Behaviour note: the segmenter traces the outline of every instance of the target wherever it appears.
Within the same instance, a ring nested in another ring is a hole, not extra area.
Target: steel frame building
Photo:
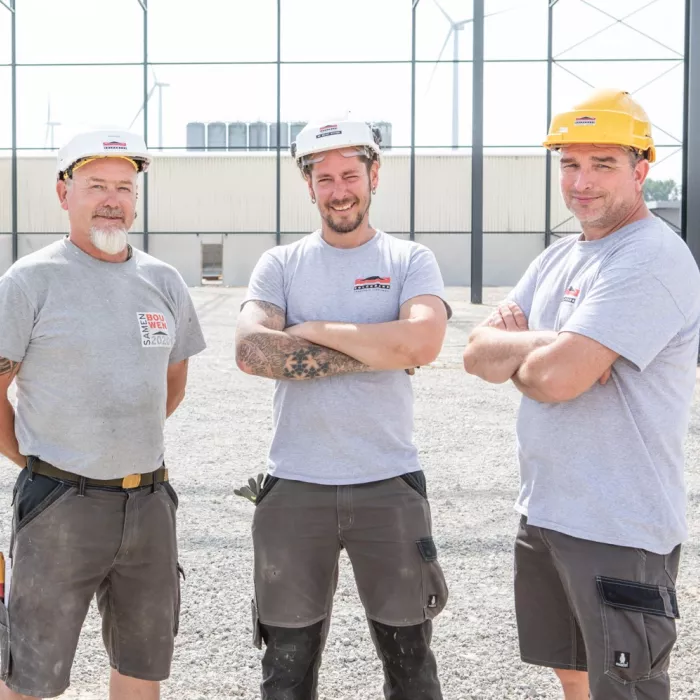
[[[683,159],[681,234],[691,248],[696,260],[700,261],[700,196],[691,196],[700,192],[700,139],[696,136],[700,131],[700,1],[685,0],[685,53],[677,58],[655,59],[669,61],[676,67],[680,61],[684,63],[684,122],[682,142],[674,137],[673,146],[682,149]],[[481,304],[483,284],[484,190],[484,65],[489,62],[484,56],[484,29],[485,15],[484,0],[473,0],[473,57],[458,62],[472,65],[472,104],[473,108],[471,145],[463,147],[471,149],[471,230],[456,233],[471,233],[471,301]],[[0,0],[0,11],[10,12],[11,69],[11,176],[12,184],[11,213],[12,259],[18,258],[18,237],[23,234],[18,228],[18,151],[17,138],[17,68],[43,64],[20,64],[17,60],[16,18],[21,9],[21,0]],[[405,0],[411,13],[411,95],[410,140],[409,229],[406,233],[413,241],[416,233],[416,66],[427,61],[418,60],[416,52],[417,11],[421,0]],[[152,65],[168,65],[149,61],[149,0],[132,0],[139,3],[143,15],[142,44],[142,60],[139,64],[123,62],[78,64],[51,63],[52,66],[90,65],[95,66],[143,66],[143,130],[148,141],[149,107],[149,70]],[[546,4],[548,20],[547,33],[548,38],[546,59],[529,59],[538,61],[547,60],[547,124],[552,119],[552,74],[555,64],[575,76],[575,62],[583,60],[560,58],[553,53],[557,6],[569,0],[537,0]],[[272,64],[276,66],[276,113],[278,134],[281,119],[282,66],[288,63],[362,63],[362,61],[318,61],[298,62],[282,60],[282,0],[277,0],[277,60],[251,62],[257,64]],[[545,164],[545,219],[543,223],[544,246],[548,245],[565,222],[552,222],[552,154],[547,153]],[[283,150],[277,138],[276,153],[276,227],[275,232],[277,244],[281,242],[281,162]],[[149,178],[146,172],[143,185],[143,247],[148,252],[149,236],[173,232],[149,231],[148,196]],[[622,24],[642,34],[626,22],[631,16],[656,0],[621,18],[583,0],[586,4],[610,18],[614,24]],[[207,62],[203,65],[247,65],[245,61]],[[169,65],[201,65],[184,62]],[[528,59],[512,59],[512,62],[522,62]],[[390,61],[387,63],[404,63],[408,61]]]

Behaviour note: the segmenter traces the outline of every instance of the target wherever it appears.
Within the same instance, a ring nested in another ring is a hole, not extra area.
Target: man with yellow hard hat
[[[566,700],[669,700],[669,658],[676,639],[675,619],[679,616],[675,586],[682,542],[687,538],[683,450],[695,380],[700,314],[700,272],[685,242],[644,206],[643,185],[655,156],[650,120],[626,91],[600,90],[571,110],[554,116],[545,146],[560,153],[562,197],[581,225],[582,233],[559,240],[535,259],[508,298],[471,336],[464,354],[465,370],[495,384],[511,380],[523,395],[516,429],[522,488],[515,508],[522,516],[515,549],[515,599],[522,660],[553,668],[562,682]]]
[[[164,465],[163,431],[165,420],[183,400],[188,359],[206,346],[186,285],[174,268],[128,245],[128,232],[135,218],[138,176],[151,162],[142,136],[109,131],[80,134],[58,152],[57,195],[69,219],[70,235],[19,260],[0,279],[0,453],[21,467],[14,489],[11,555],[13,564],[10,597],[0,607],[0,699],[57,697],[67,689],[79,635],[93,595],[102,616],[104,641],[111,665],[110,696],[111,700],[157,700],[160,681],[168,677],[179,616],[180,590],[176,535],[177,498]],[[18,388],[16,413],[6,394],[14,379]]]

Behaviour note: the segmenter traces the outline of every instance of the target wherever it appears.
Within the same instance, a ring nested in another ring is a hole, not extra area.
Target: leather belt
[[[131,474],[122,478],[103,480],[85,477],[58,468],[41,460],[29,458],[27,466],[32,472],[62,481],[79,485],[82,479],[85,486],[130,489],[147,486],[168,481],[168,470],[164,466],[153,472],[141,474]]]

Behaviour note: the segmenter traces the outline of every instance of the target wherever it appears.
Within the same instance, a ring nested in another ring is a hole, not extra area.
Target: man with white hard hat
[[[249,494],[256,504],[253,526],[255,568],[254,632],[256,645],[264,644],[262,696],[265,700],[314,700],[317,696],[318,669],[329,625],[341,549],[346,549],[385,675],[384,697],[394,700],[441,700],[436,662],[430,647],[433,618],[444,608],[448,592],[433,539],[425,479],[413,440],[413,400],[410,375],[415,367],[433,362],[442,347],[448,315],[442,278],[432,251],[417,243],[400,240],[370,226],[369,207],[379,182],[380,140],[378,130],[361,121],[342,120],[304,127],[291,149],[322,219],[321,229],[297,242],[265,252],[253,272],[237,326],[237,364],[245,373],[275,379],[274,430],[268,462],[269,474],[258,493]]]
[[[184,398],[188,358],[206,347],[188,291],[176,269],[128,245],[128,232],[135,218],[138,173],[146,170],[151,162],[142,136],[108,131],[78,135],[58,152],[57,194],[70,222],[69,236],[17,261],[0,279],[0,452],[21,469],[14,490],[14,512],[10,553],[13,563],[10,596],[0,611],[0,698],[55,698],[67,689],[79,635],[92,598],[96,595],[111,667],[110,697],[114,700],[159,698],[159,684],[169,673],[181,602],[176,536],[177,499],[164,464],[163,423]],[[6,396],[13,379],[18,387],[16,412]]]
[[[582,233],[563,238],[536,258],[504,304],[472,333],[464,358],[467,371],[491,382],[512,381],[523,395],[517,426],[521,487],[516,509],[522,515],[515,548],[515,599],[522,660],[556,669],[567,700],[668,700],[671,696],[668,669],[679,615],[676,588],[681,544],[687,537],[683,447],[695,385],[700,311],[700,272],[685,242],[662,221],[651,215],[644,202],[643,185],[655,156],[650,120],[641,106],[625,91],[599,90],[573,108],[555,116],[544,145],[560,153],[561,189],[567,206],[581,223]]]

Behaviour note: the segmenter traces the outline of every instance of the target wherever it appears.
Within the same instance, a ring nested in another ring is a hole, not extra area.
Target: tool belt
[[[164,465],[156,471],[142,474],[131,474],[122,478],[103,480],[85,477],[60,469],[31,455],[27,460],[27,468],[29,472],[42,475],[68,483],[76,484],[82,491],[85,487],[90,487],[127,490],[140,487],[149,486],[168,481],[168,470]]]

